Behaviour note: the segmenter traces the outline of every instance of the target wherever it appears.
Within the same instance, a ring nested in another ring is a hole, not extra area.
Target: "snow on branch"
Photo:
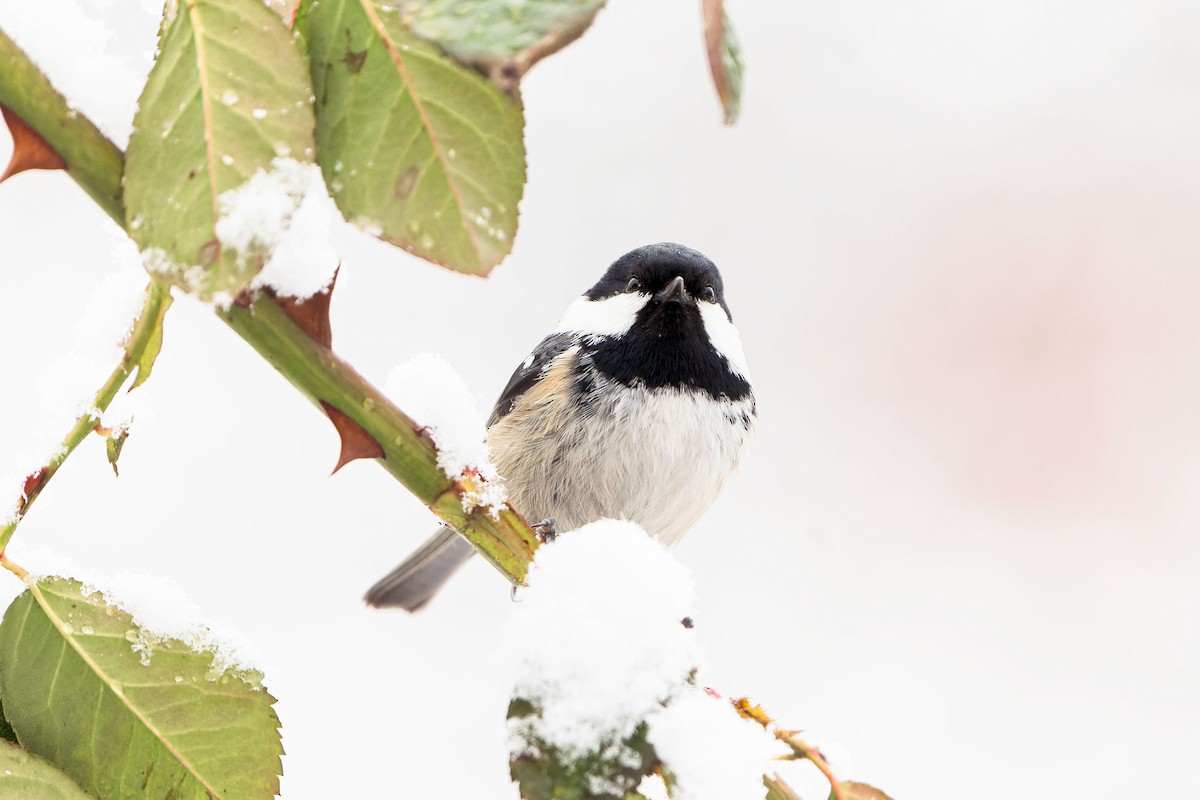
[[[481,506],[496,515],[507,499],[501,478],[491,460],[485,440],[485,416],[466,383],[448,362],[436,355],[420,354],[391,370],[385,385],[385,393],[401,408],[426,429],[436,446],[439,466],[446,475],[464,485],[463,501],[464,511]]]
[[[761,728],[740,718],[729,704],[704,690],[695,677],[703,659],[688,618],[695,602],[691,576],[663,545],[630,522],[603,520],[565,534],[538,550],[506,639],[513,657],[514,691],[509,713],[511,767],[526,800],[539,800],[568,786],[586,798],[623,798],[635,791],[646,774],[664,774],[674,800],[723,800],[763,797],[763,776],[773,771],[772,763],[783,751]]]

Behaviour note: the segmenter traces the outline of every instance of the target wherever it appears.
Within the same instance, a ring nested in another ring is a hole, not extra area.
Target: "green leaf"
[[[523,193],[525,174],[522,113],[518,103],[475,72],[460,65],[409,31],[401,17],[401,4],[366,0],[304,0],[296,23],[307,44],[316,99],[318,159],[334,198],[346,218],[423,258],[458,271],[485,275],[509,253],[517,225],[517,207]]]
[[[271,798],[278,792],[281,748],[273,698],[259,684],[260,675],[221,669],[212,652],[198,651],[178,640],[152,638],[135,625],[129,614],[106,603],[99,594],[86,595],[78,581],[47,577],[34,583],[11,604],[0,624],[0,691],[9,720],[26,748],[52,762],[98,798]]]
[[[724,0],[702,0],[702,10],[707,53],[714,84],[724,112],[725,125],[734,125],[739,115],[744,66],[741,56],[740,46],[730,20],[724,10]]]
[[[414,33],[439,45],[458,60],[492,75],[503,84],[502,70],[507,66],[516,78],[525,73],[532,64],[576,39],[589,27],[598,11],[605,5],[605,0],[524,0],[518,3],[508,0],[411,0],[405,9]]]
[[[106,453],[108,461],[113,469],[114,475],[119,477],[118,461],[125,442],[128,437],[128,431],[124,429],[116,429],[106,440]]]
[[[148,303],[146,308],[152,312],[154,318],[145,321],[152,326],[145,346],[134,365],[138,370],[130,391],[139,387],[149,378],[154,364],[161,350],[163,341],[163,323],[165,316],[173,301],[168,286],[160,281],[154,281],[148,286],[147,291],[155,302]]]
[[[510,777],[518,784],[522,800],[634,800],[636,789],[644,776],[651,774],[659,760],[648,740],[648,726],[643,721],[626,740],[605,742],[598,751],[583,753],[569,753],[538,736],[534,725],[512,723],[523,720],[530,723],[541,715],[536,703],[523,698],[514,698],[510,703],[508,717],[516,745],[510,755]]]
[[[92,800],[69,777],[45,761],[13,744],[0,743],[0,798],[16,800]]]
[[[892,800],[889,796],[882,791],[867,784],[848,781],[844,781],[840,783],[844,800]],[[831,790],[830,800],[837,800],[836,793]]]
[[[157,59],[141,97],[126,158],[125,195],[127,228],[139,246],[151,272],[207,299],[240,293],[268,259],[270,246],[244,246],[245,253],[219,239],[216,225],[221,216],[221,194],[241,186],[259,170],[269,171],[275,158],[313,159],[313,121],[309,75],[293,36],[277,15],[258,0],[190,0],[168,3]]]

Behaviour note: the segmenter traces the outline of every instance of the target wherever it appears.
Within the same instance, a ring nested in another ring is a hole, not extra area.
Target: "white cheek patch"
[[[730,320],[724,308],[717,303],[703,301],[698,304],[705,329],[710,342],[715,350],[725,357],[731,368],[744,378],[749,376],[739,332]]]
[[[621,336],[628,332],[635,322],[637,314],[650,299],[649,295],[640,293],[624,293],[591,301],[585,295],[577,299],[567,310],[556,326],[554,333],[579,333],[600,336]]]

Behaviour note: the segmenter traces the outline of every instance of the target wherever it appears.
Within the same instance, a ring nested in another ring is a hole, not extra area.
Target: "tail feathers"
[[[368,604],[378,608],[399,607],[413,613],[425,606],[442,586],[474,553],[474,548],[451,528],[443,527],[399,566],[373,586],[364,597]]]

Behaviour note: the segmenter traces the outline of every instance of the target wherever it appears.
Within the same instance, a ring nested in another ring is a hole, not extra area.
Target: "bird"
[[[497,401],[487,423],[486,442],[513,506],[540,526],[565,532],[602,518],[631,520],[667,546],[674,546],[709,507],[740,462],[753,433],[757,411],[740,336],[732,320],[719,269],[707,256],[683,245],[665,242],[639,247],[618,258],[592,287],[570,305],[555,327],[518,366]],[[367,592],[365,599],[370,606],[420,610],[474,552],[473,546],[452,528],[446,526]]]

